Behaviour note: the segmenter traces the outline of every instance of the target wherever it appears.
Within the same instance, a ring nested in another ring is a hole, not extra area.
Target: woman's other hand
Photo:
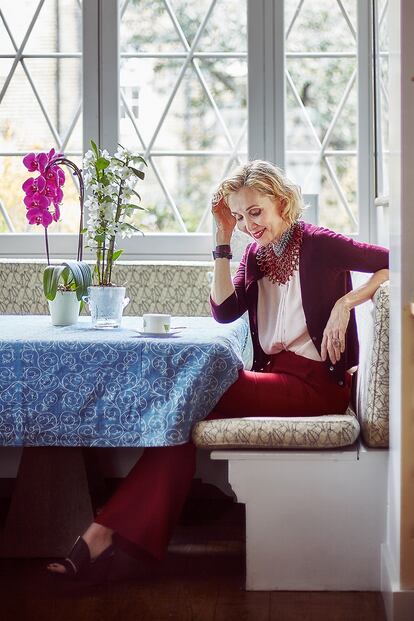
[[[236,219],[232,214],[227,204],[225,203],[224,198],[219,195],[213,195],[212,200],[212,212],[216,225],[217,230],[216,233],[216,242],[218,245],[225,244],[230,244],[233,231],[236,225]]]
[[[333,308],[323,334],[321,349],[321,357],[324,362],[328,356],[333,365],[340,360],[341,355],[345,350],[345,336],[350,317],[350,310],[346,302],[342,299],[339,299]]]

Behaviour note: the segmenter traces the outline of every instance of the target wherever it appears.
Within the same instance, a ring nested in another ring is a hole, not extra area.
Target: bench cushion
[[[358,372],[357,393],[357,412],[361,427],[361,435],[366,445],[373,448],[388,447],[389,441],[389,281],[379,287],[374,297],[374,303],[361,305],[357,310],[357,316],[360,347],[360,356]]]
[[[339,415],[304,417],[254,417],[210,420],[200,421],[194,425],[192,435],[193,441],[197,447],[207,449],[239,448],[248,449],[324,449],[337,448],[352,445],[358,437],[360,430],[358,421],[353,412],[349,407],[345,414]]]

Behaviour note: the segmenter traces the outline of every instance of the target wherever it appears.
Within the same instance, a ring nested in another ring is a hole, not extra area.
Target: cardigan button
[[[329,371],[334,371],[334,367],[332,366],[330,366],[329,369]]]
[[[312,339],[314,341],[316,341],[316,336],[313,336]]]
[[[343,386],[344,382],[341,380],[337,383],[341,386]]]

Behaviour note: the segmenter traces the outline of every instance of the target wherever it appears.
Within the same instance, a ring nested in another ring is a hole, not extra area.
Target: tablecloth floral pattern
[[[141,325],[138,318],[124,317],[122,328],[108,332],[91,329],[90,318],[80,318],[78,325],[61,328],[52,327],[48,316],[1,316],[0,321],[0,446],[94,446],[105,447],[128,446],[160,446],[180,444],[187,441],[193,424],[206,417],[227,389],[237,378],[238,370],[243,367],[242,357],[248,338],[248,327],[243,319],[227,325],[219,325],[211,318],[174,318],[172,326],[179,327],[166,337],[154,338],[143,337],[137,331]]]

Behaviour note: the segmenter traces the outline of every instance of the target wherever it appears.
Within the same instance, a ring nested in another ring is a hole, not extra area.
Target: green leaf
[[[65,289],[71,284],[70,281],[70,272],[68,268],[67,267],[62,271],[61,276],[61,277],[63,281]]]
[[[134,172],[134,174],[140,178],[142,181],[145,177],[145,173],[144,172],[137,169],[131,166],[128,166],[129,169]]]
[[[112,257],[112,261],[115,262],[123,252],[124,250],[122,249],[120,249],[113,253]]]
[[[146,166],[148,166],[147,162],[145,160],[142,156],[133,156],[132,160],[141,162]]]
[[[86,262],[82,261],[79,262],[75,261],[68,261],[63,263],[70,271],[72,275],[74,283],[76,287],[76,294],[79,301],[81,300],[84,295],[87,295],[87,289],[92,283],[92,274],[90,266]]]
[[[114,156],[111,159],[120,163],[123,165],[125,165],[125,162],[122,160]]]
[[[130,191],[131,191],[137,196],[140,201],[141,201],[141,197],[135,190],[131,189]]]
[[[93,140],[90,140],[90,142],[92,149],[94,152],[96,156],[96,158],[99,158],[99,152],[98,148],[96,144]]]
[[[67,268],[66,266],[63,265],[59,266],[47,266],[43,273],[43,289],[45,297],[49,300],[54,300],[55,298],[59,282],[60,279]]]
[[[85,227],[81,229],[81,234],[83,234],[87,233],[88,229],[89,228]]]
[[[122,206],[123,208],[136,209],[147,211],[147,209],[141,206],[140,206],[130,203],[126,204],[123,204]]]
[[[110,161],[103,157],[99,157],[96,162],[95,165],[98,171],[99,170],[103,170],[107,168],[109,166],[110,162]]]

